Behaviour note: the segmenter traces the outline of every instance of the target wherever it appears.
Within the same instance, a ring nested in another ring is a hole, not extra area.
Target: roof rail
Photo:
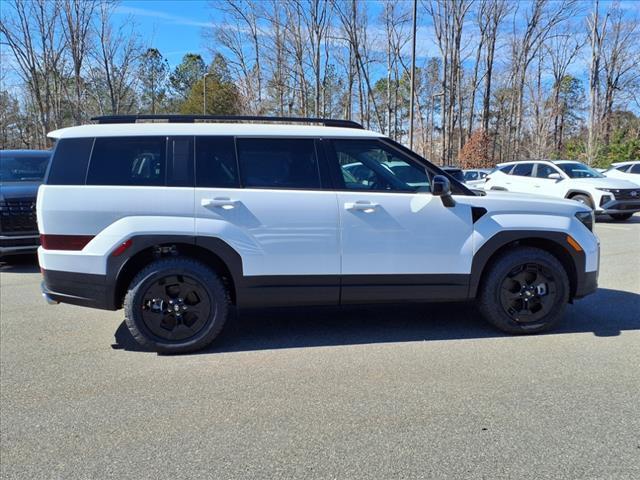
[[[142,114],[140,115],[112,115],[91,117],[91,120],[101,124],[132,123],[136,123],[141,120],[144,121],[162,121],[172,123],[194,123],[198,121],[207,122],[233,122],[294,123],[300,123],[319,124],[324,126],[363,129],[362,125],[351,120],[297,117],[277,117],[255,116],[210,115],[176,115],[178,114],[156,115]]]

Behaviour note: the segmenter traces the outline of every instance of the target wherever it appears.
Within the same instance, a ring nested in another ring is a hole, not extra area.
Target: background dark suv
[[[38,187],[42,183],[48,164],[51,155],[51,151],[25,150],[5,150],[0,152],[0,257],[13,254],[34,252],[39,244],[39,240],[35,206]]]

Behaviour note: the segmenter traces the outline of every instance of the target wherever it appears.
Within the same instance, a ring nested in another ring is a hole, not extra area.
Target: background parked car
[[[51,151],[23,150],[6,150],[0,152],[0,257],[13,254],[34,252],[39,245],[39,239],[35,208],[37,191],[43,180],[51,155]]]
[[[609,169],[605,170],[604,175],[609,178],[616,178],[630,181],[640,186],[640,160],[635,161],[619,162],[613,163]]]
[[[471,169],[467,170],[464,170],[464,180],[465,184],[473,188],[483,188],[484,186],[486,176],[491,172],[491,169]]]
[[[583,163],[572,161],[541,161],[524,161],[499,164],[497,169],[486,177],[485,190],[500,190],[545,195],[573,199],[589,206],[598,214],[608,214],[616,220],[625,220],[640,210],[640,188],[630,181],[606,177]]]

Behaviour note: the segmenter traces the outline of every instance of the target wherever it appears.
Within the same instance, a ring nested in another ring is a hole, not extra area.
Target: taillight
[[[40,241],[43,248],[49,250],[81,250],[95,237],[91,235],[62,235],[40,234]]]

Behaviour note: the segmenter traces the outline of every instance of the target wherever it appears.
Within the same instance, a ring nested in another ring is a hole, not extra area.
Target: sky
[[[212,32],[214,27],[223,24],[222,13],[215,6],[215,0],[121,0],[117,8],[114,20],[116,24],[133,21],[144,45],[157,48],[168,61],[172,68],[179,64],[185,53],[200,53],[207,63],[212,57],[210,50],[215,50],[215,44],[203,34],[208,30]],[[423,65],[428,57],[440,55],[435,44],[430,20],[419,4],[420,15],[418,27],[417,48],[417,66]],[[371,35],[378,38],[379,49],[382,53],[385,48],[382,25],[376,25],[381,9],[380,2],[363,0],[363,4],[367,6]],[[621,5],[627,14],[640,16],[640,0],[622,0]],[[584,3],[581,14],[574,20],[580,23],[592,8],[592,0],[581,0]],[[584,73],[586,63],[574,65],[578,71],[572,73],[577,74]],[[601,0],[602,10],[613,0]],[[527,0],[514,0],[524,4]],[[7,0],[0,0],[0,5]]]
[[[122,0],[117,9],[116,20],[126,21],[128,17],[133,19],[145,44],[157,48],[173,67],[179,63],[185,53],[200,53],[207,62],[212,59],[208,47],[216,47],[204,35],[205,30],[212,31],[214,27],[223,24],[222,14],[215,7],[215,0]],[[430,21],[423,12],[419,18],[417,50],[417,64],[421,64],[430,56],[438,56],[439,52],[434,42]],[[377,23],[381,8],[380,2],[363,0],[371,23]],[[637,16],[640,12],[640,0],[622,0],[621,5],[627,14]],[[581,21],[589,14],[593,4],[591,0],[581,0],[583,4],[582,12],[573,20]],[[613,0],[601,0],[601,9],[606,8]],[[512,0],[524,3],[528,0]],[[424,9],[419,4],[419,11]],[[381,24],[378,29],[382,29]]]
[[[159,50],[172,66],[177,65],[185,53],[199,53],[208,60],[209,56],[204,45],[203,33],[207,29],[211,30],[217,22],[221,21],[220,16],[215,18],[216,11],[210,7],[211,2],[204,0],[125,0],[117,7],[116,16],[124,21],[129,17],[133,18],[143,41]]]

